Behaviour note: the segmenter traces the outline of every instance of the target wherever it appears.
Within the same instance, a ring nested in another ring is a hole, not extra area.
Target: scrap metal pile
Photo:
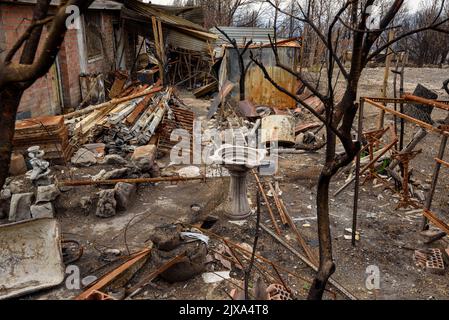
[[[167,127],[166,125],[159,126],[161,123],[172,122],[177,113],[189,113],[189,120],[193,123],[193,113],[187,109],[180,99],[175,95],[172,87],[164,88],[156,84],[150,87],[144,86],[135,86],[131,92],[126,96],[121,95],[114,99],[101,105],[96,106],[88,113],[82,110],[65,116],[69,125],[72,137],[70,141],[72,145],[80,146],[86,143],[105,143],[105,152],[115,154],[126,154],[134,151],[136,147],[148,144],[152,138],[157,136],[157,131]],[[191,129],[192,125],[188,125],[186,129]]]

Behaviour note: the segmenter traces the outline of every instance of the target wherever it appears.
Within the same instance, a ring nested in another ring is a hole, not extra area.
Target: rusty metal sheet
[[[64,280],[64,266],[62,261],[62,257],[60,243],[60,231],[58,223],[56,219],[45,218],[19,222],[0,226],[0,299],[8,298],[17,296],[58,285]]]
[[[252,118],[259,117],[258,112],[257,114],[256,107],[250,102],[252,101],[244,100],[243,101],[239,101],[238,105],[238,109],[241,115],[247,118]]]
[[[302,123],[298,124],[295,128],[295,134],[297,135],[303,132],[320,127],[323,124],[319,122],[310,122],[308,123]]]
[[[182,108],[173,106],[170,107],[173,114],[173,118],[171,119],[166,115],[158,129],[158,131],[160,134],[160,138],[158,146],[159,147],[167,149],[170,149],[179,142],[170,140],[171,134],[173,130],[178,128],[187,130],[192,138],[193,132],[193,128],[194,114],[192,111]],[[190,142],[193,143],[193,138]]]
[[[245,86],[246,96],[252,99],[257,104],[273,106],[279,109],[292,108],[296,108],[296,101],[286,94],[279,91],[266,79],[261,69],[257,67],[250,67],[245,79]],[[287,89],[289,92],[294,93],[299,86],[298,80],[292,75],[279,67],[266,65],[266,68],[268,73],[275,82],[282,87]]]

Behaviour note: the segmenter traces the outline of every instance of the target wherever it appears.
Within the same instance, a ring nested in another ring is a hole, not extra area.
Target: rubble
[[[150,145],[141,146],[136,148],[133,153],[131,157],[132,162],[143,172],[147,172],[150,171],[154,164],[154,162],[156,158],[157,149],[155,145],[150,144]]]
[[[60,194],[60,191],[56,185],[52,184],[51,185],[45,186],[40,186],[37,188],[36,203],[37,204],[41,202],[47,202],[55,200]]]
[[[36,205],[31,205],[30,210],[32,219],[33,218],[53,218],[54,216],[54,210],[53,206],[51,202],[44,202],[46,203],[34,204]]]
[[[40,150],[40,146],[32,146],[27,149],[28,155],[30,158],[30,162],[33,168],[32,173],[31,171],[30,179],[34,182],[47,179],[50,172],[49,167],[50,163],[42,159],[45,154],[44,150]]]
[[[9,188],[5,188],[0,191],[0,200],[7,200],[11,198],[12,194],[10,189]]]
[[[10,175],[15,176],[20,175],[26,173],[27,169],[26,163],[23,155],[17,152],[13,152],[12,156],[11,154],[11,159],[9,171]]]
[[[34,193],[19,193],[17,194],[13,194],[11,198],[10,208],[9,213],[9,221],[18,221],[31,219],[30,207],[34,197]]]
[[[184,228],[180,225],[176,225],[160,229],[150,236],[155,246],[155,250],[153,250],[153,254],[155,262],[160,265],[169,260],[179,256],[181,257],[179,261],[168,269],[160,274],[162,278],[171,283],[176,282],[185,281],[203,272],[205,268],[205,264],[207,252],[207,245],[202,241],[183,241],[180,235]]]
[[[117,183],[114,189],[115,189],[115,196],[117,209],[122,210],[126,210],[133,199],[133,197],[136,191],[136,186],[132,184],[120,182],[118,183]]]
[[[15,181],[11,181],[8,186],[9,189],[11,194],[23,193],[24,192],[28,189],[29,191],[28,186],[26,186],[22,181],[18,180],[13,180]]]
[[[113,189],[106,189],[108,190],[103,190],[99,192],[97,206],[96,210],[95,215],[102,218],[108,218],[113,216],[116,215],[116,208],[117,202],[115,198],[115,190]]]
[[[129,162],[119,155],[115,154],[109,154],[105,156],[103,160],[98,163],[102,164],[119,165],[125,165]]]
[[[83,210],[85,214],[88,214],[90,211],[93,204],[93,200],[92,200],[91,196],[82,196],[80,200],[80,206],[82,210]]]
[[[84,148],[79,148],[72,157],[71,159],[71,163],[77,166],[89,166],[93,165],[97,163],[97,160],[94,154],[90,151]]]
[[[108,172],[106,172],[102,175],[100,180],[105,180],[116,179],[121,178],[126,176],[129,171],[129,169],[127,168],[121,168],[119,169],[115,169]]]

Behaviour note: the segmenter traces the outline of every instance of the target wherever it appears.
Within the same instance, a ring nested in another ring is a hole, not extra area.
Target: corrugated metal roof
[[[196,6],[172,6],[164,5],[152,4],[153,7],[167,12],[173,15],[178,16],[197,24],[202,25],[204,24],[204,11],[202,7]]]
[[[238,45],[244,44],[245,40],[247,41],[252,40],[254,44],[270,44],[268,34],[274,39],[274,30],[271,28],[263,28],[241,27],[218,27],[225,32],[231,39],[236,39]],[[216,46],[228,45],[228,42],[224,36],[214,27],[209,30],[213,33],[219,36],[216,42]]]
[[[138,14],[149,18],[153,16],[157,17],[162,23],[175,27],[182,27],[194,30],[203,31],[201,32],[210,33],[201,26],[176,15],[173,15],[150,4],[143,3],[136,0],[128,0],[125,2],[125,6]],[[213,33],[210,37],[214,37]],[[151,19],[149,22],[151,25]]]
[[[127,25],[137,31],[142,35],[152,38],[152,27],[151,18],[156,17],[163,25],[163,31],[166,43],[175,48],[181,48],[194,51],[208,51],[209,45],[214,43],[217,38],[217,36],[198,25],[181,17],[173,15],[167,12],[153,6],[153,5],[142,3],[136,0],[127,0],[124,7],[121,12],[121,18],[127,20]]]
[[[180,48],[193,51],[197,51],[208,52],[209,48],[209,42],[193,37],[188,34],[184,34],[179,32],[175,30],[170,30],[166,36],[166,42],[173,48]]]

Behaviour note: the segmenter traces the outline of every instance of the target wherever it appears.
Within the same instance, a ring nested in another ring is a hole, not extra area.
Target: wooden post
[[[155,45],[158,58],[159,71],[160,77],[162,84],[164,84],[165,74],[164,75],[165,67],[165,56],[164,43],[162,29],[162,25],[160,21],[155,18],[157,17],[152,16],[152,24],[154,40]]]
[[[390,46],[387,50],[387,53],[385,65],[384,76],[382,92],[382,97],[385,98],[387,97],[388,83],[390,69],[392,58],[392,50]],[[378,129],[382,129],[384,125],[385,110],[380,110],[379,116]],[[388,41],[392,41],[394,38],[394,31],[390,30],[388,34]]]

